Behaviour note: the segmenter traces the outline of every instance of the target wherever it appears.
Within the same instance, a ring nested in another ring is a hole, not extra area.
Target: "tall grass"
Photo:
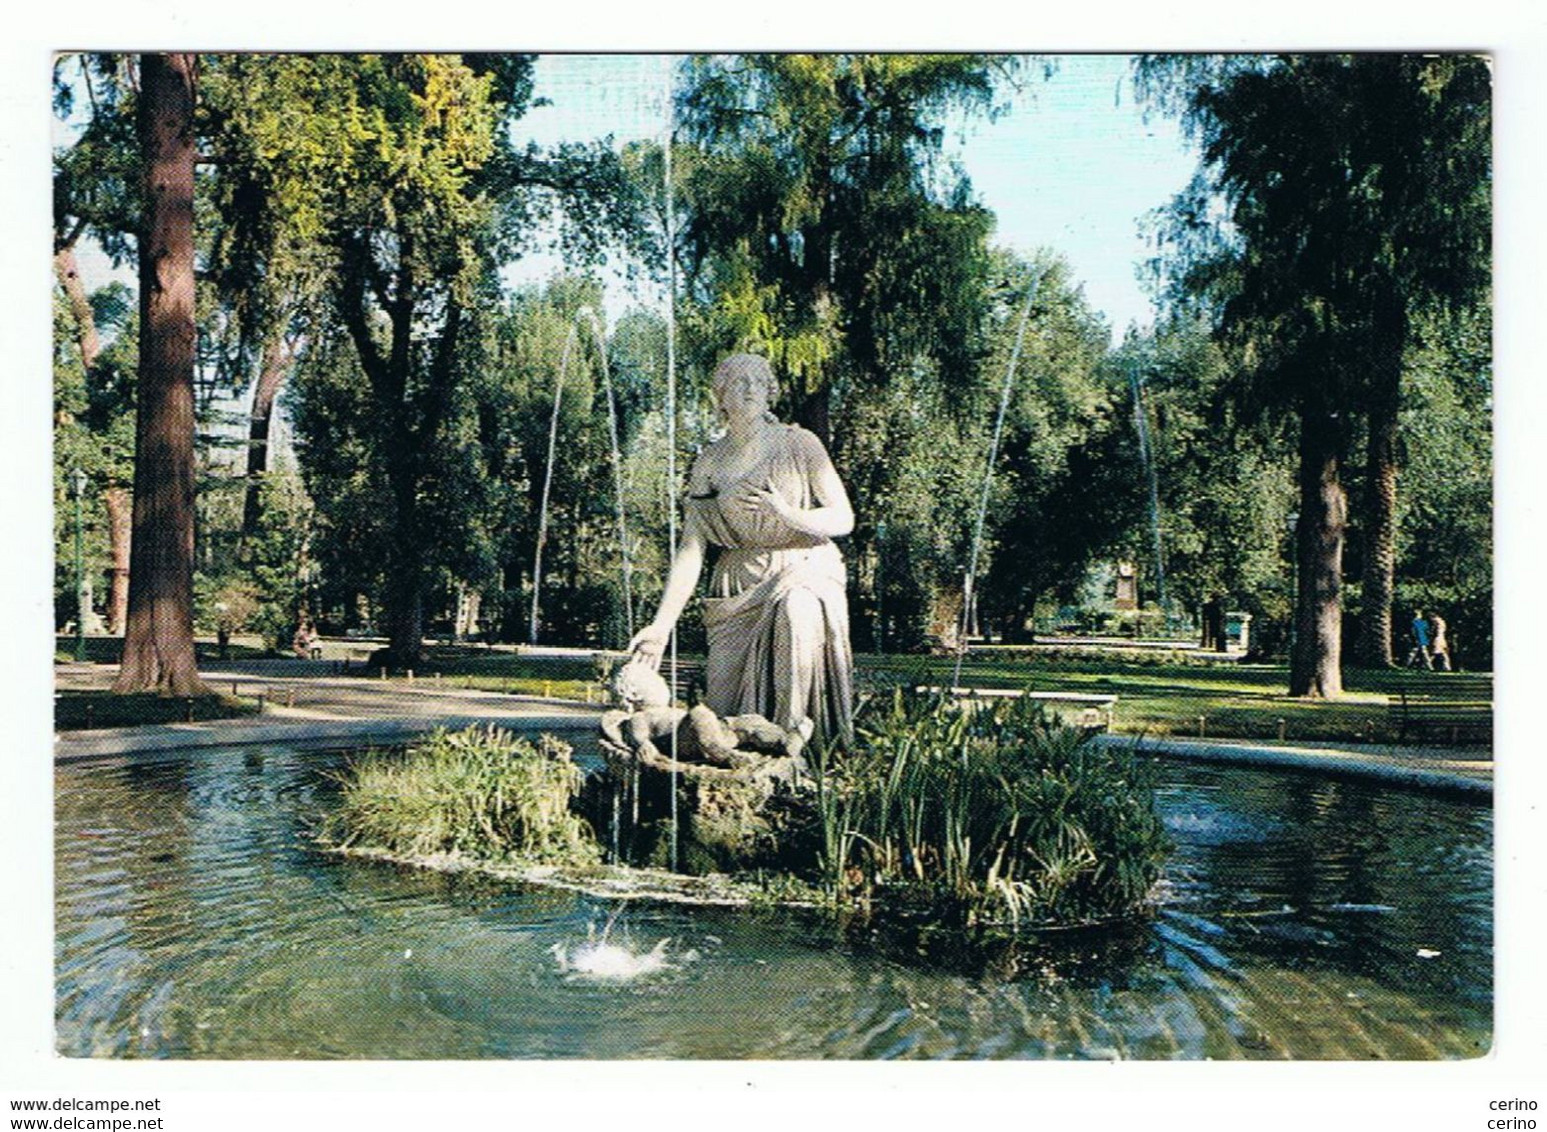
[[[323,835],[339,847],[367,847],[410,856],[462,854],[489,861],[529,864],[591,865],[600,862],[600,849],[589,824],[570,809],[584,776],[571,760],[569,746],[548,735],[540,736],[535,744],[499,729],[477,727],[458,732],[438,731],[403,754],[370,753],[355,761],[344,774],[341,803],[329,819]]]
[[[857,743],[845,756],[824,756],[818,796],[826,877],[837,892],[927,902],[932,910],[975,923],[992,921],[1079,923],[1131,914],[1143,906],[1158,879],[1169,846],[1154,805],[1152,771],[1127,752],[1096,748],[1077,730],[1059,725],[1030,701],[974,706],[896,693],[871,704],[859,719]]]

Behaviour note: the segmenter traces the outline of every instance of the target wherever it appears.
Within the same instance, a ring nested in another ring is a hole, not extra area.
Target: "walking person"
[[[1438,671],[1448,672],[1453,670],[1447,631],[1448,627],[1444,618],[1436,612],[1431,611],[1427,618],[1430,641],[1429,649],[1433,668]]]
[[[1419,609],[1414,611],[1410,627],[1412,646],[1407,657],[1406,663],[1408,667],[1432,668],[1430,628],[1423,610]]]

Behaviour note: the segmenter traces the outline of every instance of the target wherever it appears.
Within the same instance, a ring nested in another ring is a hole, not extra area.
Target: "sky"
[[[1175,121],[1157,116],[1148,122],[1133,96],[1127,55],[1071,55],[1056,58],[1056,71],[1044,81],[1041,67],[1029,67],[1007,95],[1008,111],[996,119],[951,120],[945,154],[961,163],[981,200],[999,218],[994,241],[1026,255],[1044,246],[1066,256],[1092,307],[1105,315],[1110,329],[1119,336],[1131,323],[1146,327],[1154,311],[1137,278],[1137,268],[1150,254],[1140,231],[1143,217],[1166,204],[1191,179],[1196,167],[1197,151],[1185,142]],[[537,60],[535,94],[551,104],[533,109],[518,124],[518,131],[542,145],[612,136],[615,142],[663,138],[670,55],[544,55]],[[541,281],[561,267],[555,255],[536,253],[506,271],[510,282]],[[650,295],[631,295],[620,281],[609,282],[608,310],[613,317],[630,302],[650,302]]]

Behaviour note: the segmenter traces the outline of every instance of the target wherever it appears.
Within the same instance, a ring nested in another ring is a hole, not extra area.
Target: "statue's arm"
[[[703,535],[691,524],[686,528],[670,568],[659,607],[653,621],[636,634],[629,646],[630,651],[654,667],[658,666],[670,634],[697,584],[703,565],[706,547]]]
[[[834,538],[845,536],[852,532],[854,525],[854,513],[845,489],[825,449],[815,436],[803,433],[802,442],[806,447],[804,463],[810,482],[812,494],[817,506],[809,508],[801,508],[789,502],[776,492],[771,492],[771,502],[780,517],[794,530],[813,537]]]

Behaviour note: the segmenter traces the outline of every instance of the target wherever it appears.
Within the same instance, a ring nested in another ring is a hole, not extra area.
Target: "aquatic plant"
[[[401,754],[371,752],[354,761],[344,773],[341,802],[326,824],[325,837],[339,848],[365,847],[419,858],[439,854],[463,854],[487,861],[532,864],[592,865],[600,861],[600,849],[589,823],[572,811],[571,803],[581,788],[583,773],[571,760],[570,746],[546,734],[534,742],[491,726],[454,731],[439,730]]]
[[[1080,923],[1130,915],[1145,907],[1170,847],[1154,805],[1152,770],[1129,751],[1091,745],[1086,734],[1050,718],[1032,701],[1012,701],[990,706],[911,696],[899,691],[868,704],[857,724],[857,742],[847,753],[824,755],[818,798],[826,879],[836,893],[855,901],[925,906],[925,911],[967,922]]]

